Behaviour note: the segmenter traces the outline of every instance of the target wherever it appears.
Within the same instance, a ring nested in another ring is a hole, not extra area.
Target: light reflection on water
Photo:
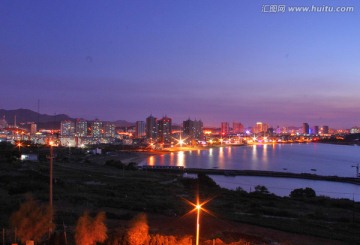
[[[224,169],[257,170],[302,173],[309,173],[323,175],[333,175],[347,177],[355,177],[355,169],[351,166],[360,162],[360,146],[347,146],[323,144],[314,144],[291,144],[257,145],[237,147],[224,146],[190,152],[179,151],[155,156],[151,156],[142,164],[155,165],[185,166],[185,168]],[[314,189],[318,195],[322,195],[337,198],[343,198],[354,199],[360,202],[360,186],[345,183],[297,179],[245,176],[228,177],[224,176],[211,176],[219,185],[225,188],[234,189],[239,186],[248,191],[258,185],[265,185],[271,192],[281,196],[288,196],[293,189],[309,187]]]
[[[150,156],[148,159],[148,165],[153,166],[155,165],[155,157],[154,156]]]
[[[156,156],[152,158],[149,157],[144,164],[155,165],[160,165],[183,166],[187,168],[198,168],[211,169],[215,168],[224,169],[252,170],[275,171],[285,171],[297,173],[315,173],[321,175],[333,175],[347,177],[355,177],[355,169],[350,166],[360,162],[360,147],[356,146],[346,146],[310,143],[312,144],[290,144],[258,145],[234,147],[224,146],[191,152],[178,152]]]
[[[185,155],[183,151],[179,151],[177,154],[178,162],[177,160],[176,166],[185,166]],[[176,164],[172,164],[170,165],[174,165]]]

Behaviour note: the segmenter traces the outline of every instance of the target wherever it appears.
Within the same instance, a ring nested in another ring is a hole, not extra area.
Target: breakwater
[[[209,175],[239,176],[257,176],[266,177],[289,178],[305,179],[316,180],[328,181],[348,183],[360,185],[360,178],[343,177],[333,176],[325,176],[313,174],[305,173],[278,172],[274,171],[249,170],[237,170],[211,169],[189,168],[185,168],[181,166],[148,166],[146,165],[140,168],[147,171],[170,172],[175,173],[186,173],[197,174],[201,173]]]

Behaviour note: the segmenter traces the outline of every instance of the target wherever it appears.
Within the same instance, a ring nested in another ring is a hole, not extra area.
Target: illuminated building
[[[82,119],[77,119],[76,124],[76,135],[80,137],[84,137],[87,136],[87,121],[86,121]]]
[[[320,134],[319,133],[319,126],[314,126],[313,134],[316,135]]]
[[[150,116],[146,118],[146,127],[145,132],[146,130],[146,138],[149,139],[157,139],[158,130],[157,119],[157,118],[150,115]]]
[[[244,132],[244,126],[239,122],[233,122],[233,133],[235,134],[239,134]]]
[[[0,129],[3,129],[8,127],[8,124],[6,120],[5,119],[5,114],[2,119],[0,121]]]
[[[106,137],[111,138],[115,137],[115,125],[113,123],[109,122],[105,122],[103,125],[103,136]]]
[[[69,120],[64,120],[66,121],[61,121],[60,131],[60,135],[63,136],[73,136],[75,132],[75,124],[74,122]]]
[[[221,135],[228,135],[229,133],[229,123],[227,122],[221,122]]]
[[[303,134],[307,134],[305,135],[310,134],[310,128],[308,123],[303,123]]]
[[[327,126],[323,126],[322,129],[322,133],[325,134],[329,134],[329,127]]]
[[[172,125],[172,119],[166,116],[157,121],[158,127],[158,136],[159,142],[166,144],[170,144],[171,143]]]
[[[350,132],[351,134],[360,133],[360,128],[358,127],[352,127],[350,130]]]
[[[91,133],[92,137],[93,137],[97,138],[102,136],[102,122],[96,119],[96,120],[91,123]]]
[[[30,133],[31,135],[35,135],[37,132],[37,124],[33,123],[31,123],[30,128]]]
[[[135,128],[135,137],[137,138],[141,138],[145,136],[146,136],[145,127],[145,122],[143,121],[136,121]]]
[[[257,122],[253,129],[253,132],[256,133],[260,133],[267,132],[268,128],[269,128],[268,124],[260,122]]]
[[[200,140],[203,136],[203,122],[200,120],[193,120],[187,119],[189,120],[183,121],[183,132],[185,135],[186,136],[190,138],[188,139],[193,139]]]

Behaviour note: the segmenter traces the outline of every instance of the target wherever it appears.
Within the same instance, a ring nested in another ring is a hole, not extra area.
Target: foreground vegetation
[[[148,225],[149,239],[167,240],[168,245],[172,240],[177,244],[189,242],[194,234],[195,224],[185,222],[185,226],[162,224],[156,224],[156,218],[167,217],[174,219],[179,224],[185,220],[192,208],[185,200],[195,201],[198,193],[201,200],[212,199],[205,206],[215,217],[207,214],[203,217],[208,221],[204,226],[211,224],[211,219],[216,223],[227,222],[244,223],[299,234],[304,234],[342,242],[346,244],[360,244],[360,203],[355,203],[350,200],[319,197],[309,189],[294,191],[290,197],[278,197],[268,192],[266,187],[258,186],[254,192],[248,193],[240,189],[233,191],[221,188],[205,175],[199,175],[198,179],[189,179],[173,173],[158,173],[136,170],[133,164],[123,164],[120,160],[99,156],[86,155],[79,150],[70,152],[66,149],[56,149],[57,155],[54,166],[54,215],[55,231],[50,244],[63,244],[64,234],[67,234],[68,244],[75,244],[75,232],[80,219],[86,210],[89,217],[94,217],[103,211],[106,217],[102,216],[108,230],[104,244],[130,244],[126,237],[139,213],[146,213],[149,217]],[[21,162],[11,157],[9,152],[2,150],[0,161],[0,189],[1,199],[0,226],[9,230],[6,239],[12,242],[15,223],[11,221],[11,215],[17,212],[26,200],[26,196],[29,192],[39,203],[48,204],[49,169],[46,157],[41,158],[39,162]],[[254,232],[244,232],[237,235],[226,230],[213,232],[210,227],[202,231],[202,242],[217,238],[229,242],[239,241],[241,237],[245,239],[241,244],[269,244],[275,242]],[[47,149],[40,149],[40,155],[46,156]],[[7,146],[9,151],[15,154],[17,150]]]

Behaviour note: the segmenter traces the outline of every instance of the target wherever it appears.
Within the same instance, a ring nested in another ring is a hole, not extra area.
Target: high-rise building
[[[203,136],[203,124],[201,120],[193,120],[187,119],[189,120],[183,121],[183,132],[187,138],[188,136],[190,140],[191,139],[200,140]]]
[[[229,134],[229,123],[227,122],[221,122],[221,132],[220,132],[222,136],[225,136]]]
[[[303,134],[308,135],[306,134],[310,134],[310,128],[308,123],[303,123]]]
[[[105,122],[103,125],[103,136],[108,138],[111,137],[109,138],[114,138],[115,136],[115,124],[114,124],[110,122]]]
[[[136,121],[135,128],[135,137],[137,138],[141,138],[145,136],[146,136],[145,127],[145,122],[143,121]]]
[[[76,135],[80,137],[84,137],[87,136],[87,121],[86,121],[82,119],[77,119],[76,122]]]
[[[267,132],[268,128],[269,128],[268,124],[260,122],[257,122],[253,129],[253,132],[256,133],[260,133]]]
[[[170,144],[171,143],[172,129],[172,119],[166,116],[158,120],[158,136],[159,142],[166,144]]]
[[[322,129],[322,133],[325,134],[329,134],[329,127],[327,126],[323,126]]]
[[[146,138],[149,139],[156,140],[158,136],[157,137],[158,131],[158,129],[157,118],[150,115],[150,116],[146,118],[146,130],[145,128],[146,134]]]
[[[235,134],[239,134],[244,132],[244,126],[239,122],[233,122],[233,133]]]
[[[30,133],[31,135],[35,135],[37,132],[37,124],[35,123],[31,123],[30,126]]]
[[[320,134],[319,133],[319,126],[314,126],[313,134],[316,135]]]
[[[74,136],[75,130],[75,124],[74,122],[69,120],[64,120],[66,121],[61,121],[60,131],[60,135],[63,136]]]
[[[355,134],[360,133],[360,128],[358,127],[352,127],[350,130],[350,134]]]
[[[3,129],[8,127],[8,124],[5,118],[5,114],[1,120],[0,118],[0,129]]]
[[[91,133],[92,137],[93,137],[97,138],[102,136],[102,122],[97,119],[91,123]]]

